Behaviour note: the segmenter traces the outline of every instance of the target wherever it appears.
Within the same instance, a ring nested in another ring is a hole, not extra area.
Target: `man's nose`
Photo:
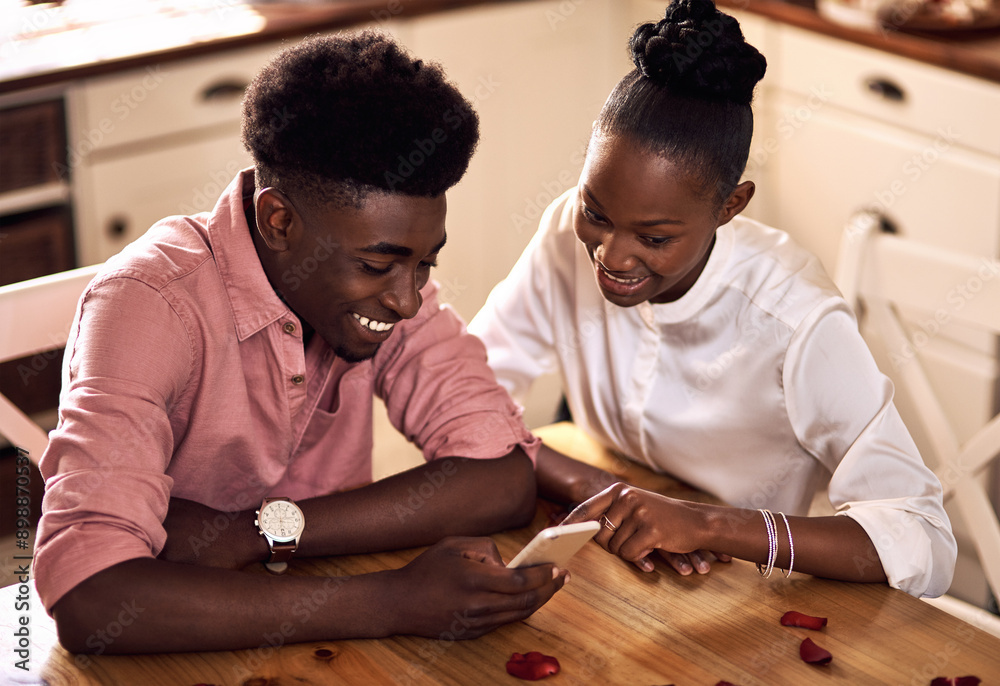
[[[399,275],[391,281],[390,285],[382,294],[381,301],[383,305],[394,312],[403,319],[413,318],[417,313],[422,303],[417,276],[413,270],[400,270]]]

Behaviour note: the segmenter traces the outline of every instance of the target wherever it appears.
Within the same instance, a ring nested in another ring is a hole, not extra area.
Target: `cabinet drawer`
[[[77,174],[77,196],[76,213],[77,243],[81,264],[101,263],[140,236],[154,223],[169,215],[190,214],[212,210],[221,193],[240,169],[250,166],[251,160],[236,137],[229,136],[204,140],[81,166]]]
[[[232,124],[237,132],[244,88],[280,46],[273,44],[210,57],[164,63],[111,76],[89,79],[72,91],[73,125],[70,130],[71,161],[75,163],[93,152],[148,139],[224,124]]]
[[[20,214],[0,217],[0,286],[75,268],[71,215],[68,207],[58,206]],[[0,365],[0,392],[28,415],[56,409],[61,383],[61,367],[62,353],[60,349],[9,361]],[[20,321],[4,322],[4,326],[19,327]]]
[[[40,210],[0,217],[0,285],[5,285],[75,268],[72,222],[69,209],[63,205]]]
[[[957,140],[958,145],[1000,156],[1000,127],[996,126],[996,113],[1000,111],[1000,85],[854,44],[850,44],[792,27],[781,27],[776,40],[777,53],[768,63],[774,70],[772,86],[811,97],[816,106],[834,105],[935,137],[946,135]]]
[[[774,217],[775,224],[788,232],[823,261],[829,273],[834,273],[842,233],[852,215],[861,210],[872,209],[891,220],[901,235],[931,245],[992,257],[1000,255],[1000,163],[984,154],[954,146],[935,145],[939,141],[834,108],[819,108],[809,118],[799,121],[794,118],[804,99],[794,94],[782,94],[775,99],[777,122],[768,134],[780,152],[766,162],[774,188],[778,189],[780,202]],[[782,129],[783,123],[797,121],[799,128]]]
[[[40,185],[60,180],[60,170],[64,167],[66,142],[64,123],[63,102],[61,98],[0,111],[0,192]]]

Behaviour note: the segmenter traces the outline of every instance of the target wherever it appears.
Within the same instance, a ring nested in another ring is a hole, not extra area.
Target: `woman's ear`
[[[258,190],[255,196],[255,208],[257,229],[268,248],[275,252],[283,252],[288,250],[294,237],[292,233],[297,216],[294,208],[288,199],[280,190],[271,187]]]
[[[755,184],[751,181],[745,181],[736,186],[724,204],[719,214],[718,225],[720,226],[729,222],[734,217],[745,209],[753,196],[755,191]]]

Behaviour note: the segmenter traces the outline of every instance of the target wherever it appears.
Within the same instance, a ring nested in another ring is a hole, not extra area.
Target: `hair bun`
[[[645,77],[664,85],[677,92],[707,99],[731,101],[742,104],[750,104],[755,85],[763,77],[767,61],[754,47],[746,43],[738,23],[734,18],[718,11],[711,0],[676,0],[665,9],[665,18],[656,23],[646,23],[636,29],[629,44],[633,62]]]

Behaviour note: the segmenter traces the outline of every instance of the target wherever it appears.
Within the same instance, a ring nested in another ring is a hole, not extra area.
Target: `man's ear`
[[[296,226],[299,222],[299,218],[294,207],[286,196],[279,190],[271,187],[257,191],[255,199],[255,206],[257,230],[263,239],[268,248],[275,252],[283,252],[289,250],[291,243],[295,237]]]
[[[744,181],[737,186],[732,192],[724,204],[719,214],[718,225],[720,226],[729,222],[734,217],[745,209],[753,196],[755,191],[755,184],[751,181]]]

